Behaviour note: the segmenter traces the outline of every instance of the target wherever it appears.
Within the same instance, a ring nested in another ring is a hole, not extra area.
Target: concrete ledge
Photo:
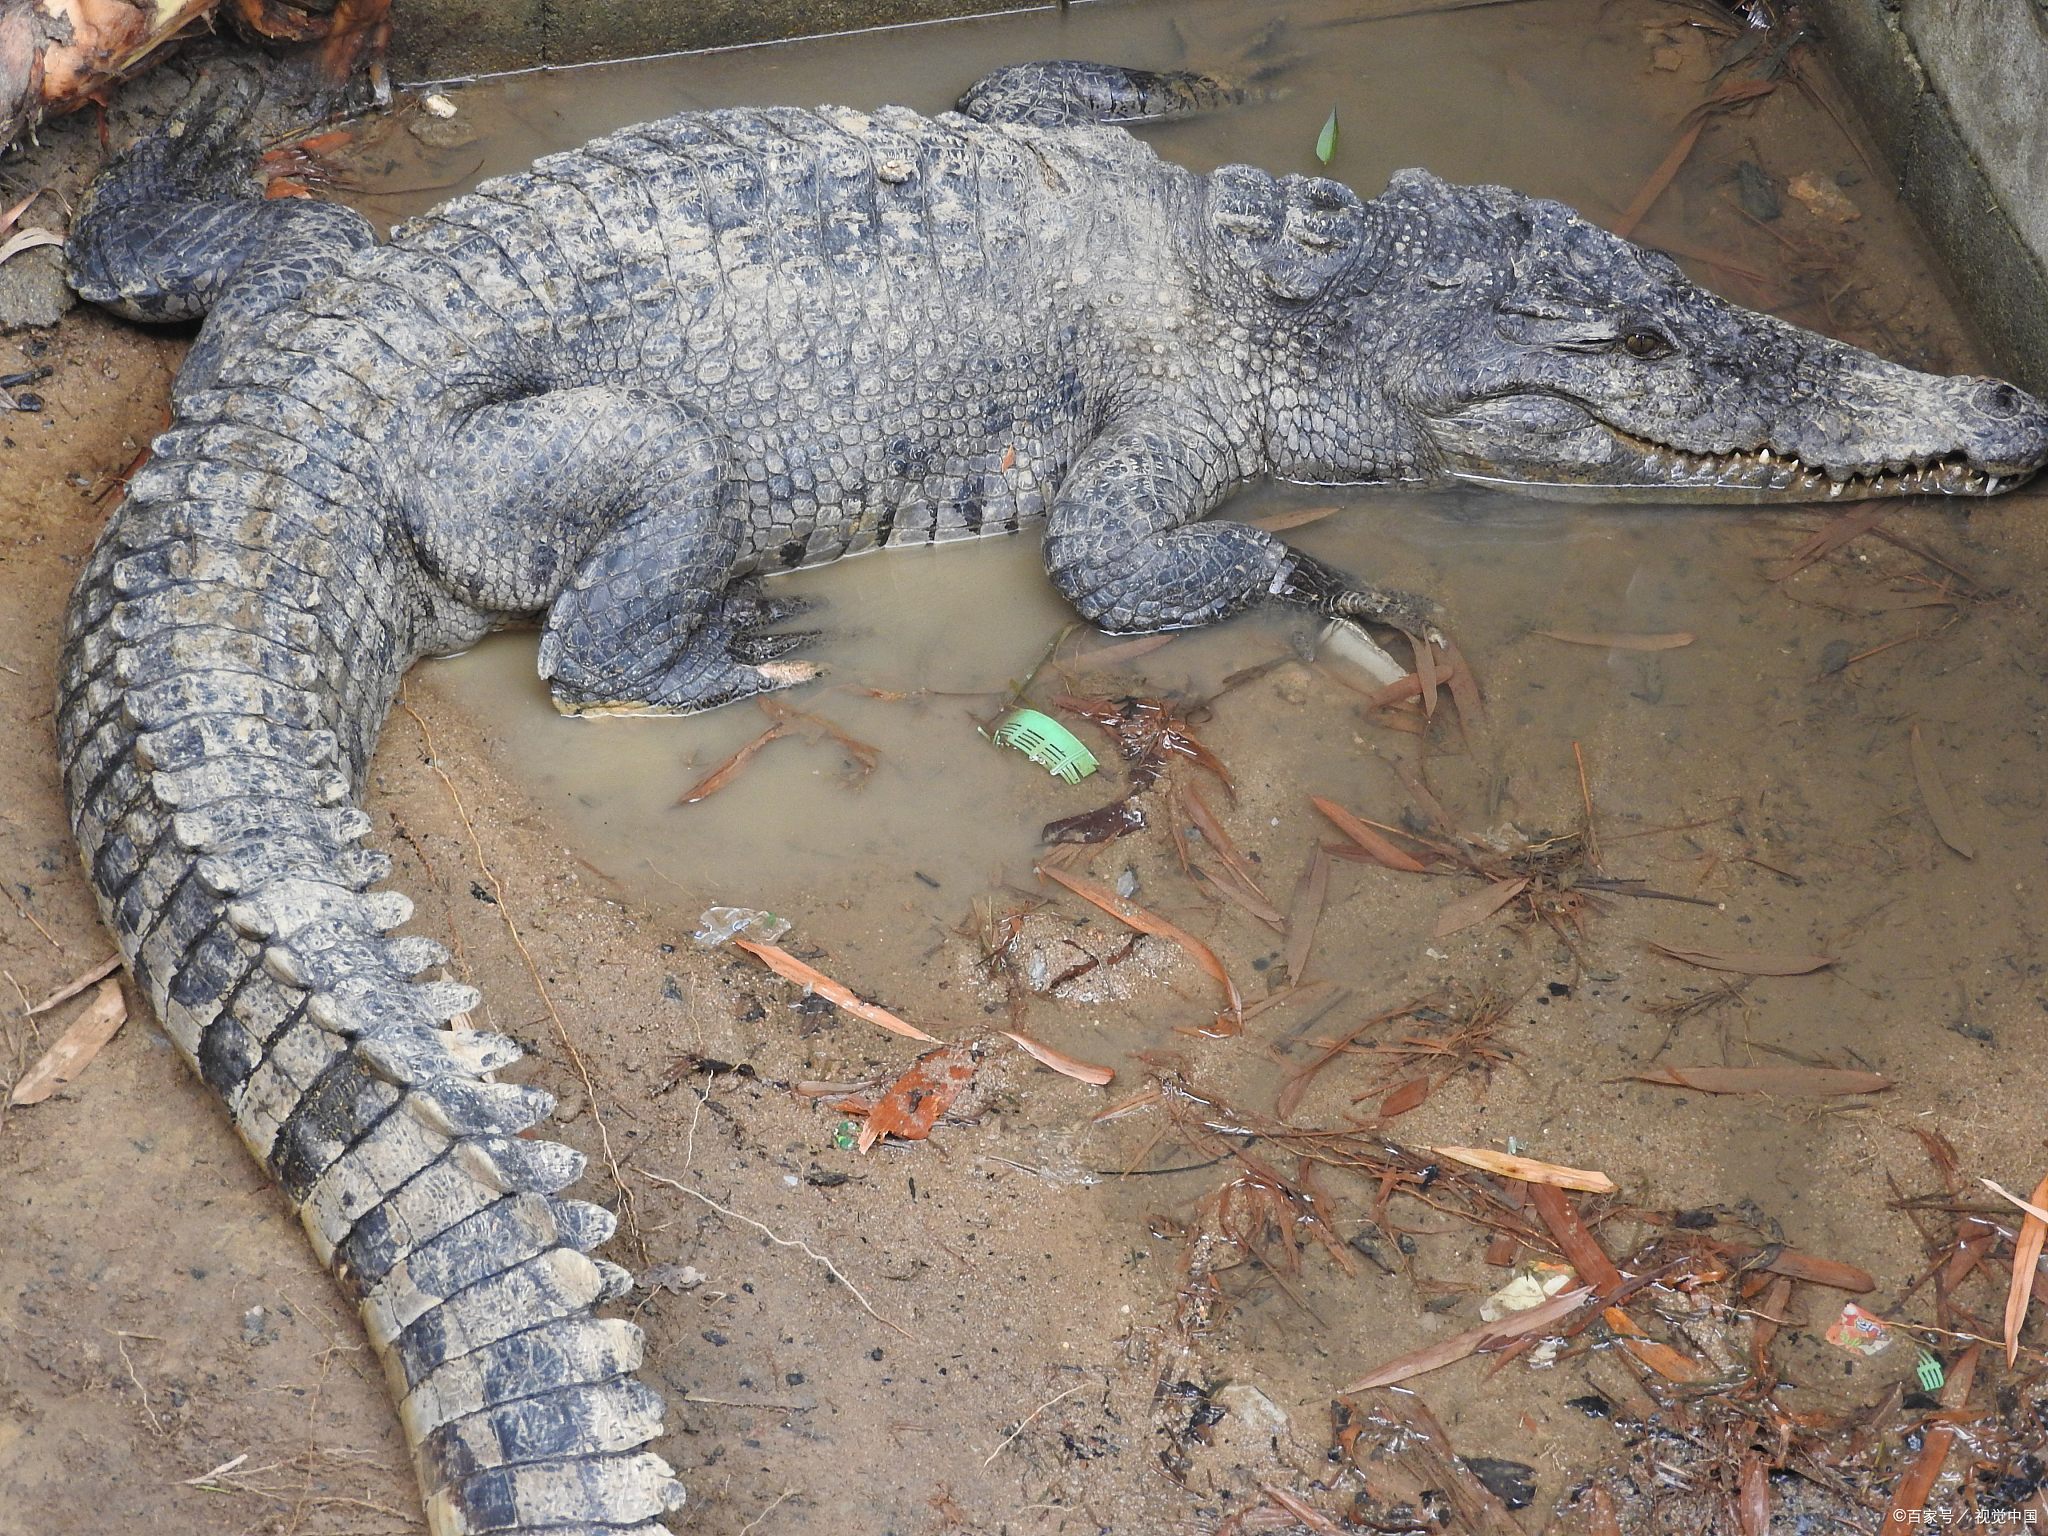
[[[393,68],[401,79],[432,79],[543,65],[561,65],[719,47],[1012,10],[1049,8],[1053,0],[495,0],[397,0],[393,8]]]
[[[2048,15],[2035,0],[1809,0],[1826,32],[1828,58],[1878,147],[1897,174],[1901,195],[1920,220],[2000,371],[2038,394],[2048,390]]]

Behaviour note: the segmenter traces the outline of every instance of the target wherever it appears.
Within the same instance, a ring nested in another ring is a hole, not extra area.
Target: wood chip
[[[1892,1086],[1892,1080],[1874,1072],[1836,1068],[1770,1065],[1749,1067],[1665,1066],[1630,1075],[1636,1081],[1712,1094],[1759,1094],[1779,1096],[1821,1096],[1867,1094],[1885,1091]]]
[[[1492,916],[1521,894],[1530,884],[1529,877],[1519,877],[1509,880],[1494,882],[1451,903],[1440,912],[1432,930],[1433,937],[1440,939],[1476,925]]]
[[[1667,957],[1703,968],[1757,976],[1789,976],[1807,974],[1834,965],[1837,957],[1805,954],[1681,948],[1650,941],[1647,947]]]
[[[1432,1149],[1437,1154],[1485,1171],[1531,1183],[1602,1194],[1616,1192],[1616,1184],[1603,1172],[1573,1168],[1488,1149],[1439,1144]]]
[[[1920,724],[1912,724],[1909,735],[1910,756],[1920,795],[1939,836],[1948,847],[1966,859],[1975,859],[1974,850],[1964,835],[1961,819],[1939,773],[1932,753],[1923,739]]]
[[[759,959],[778,975],[802,985],[848,1013],[897,1034],[928,1043],[944,1043],[885,1009],[861,999],[849,989],[775,945],[737,937],[731,942]]]
[[[1003,1034],[1044,1065],[1059,1073],[1094,1086],[1105,1086],[1115,1079],[1114,1069],[1083,1062],[1022,1034],[1003,1030]]]
[[[1181,947],[1200,967],[1224,988],[1230,1017],[1235,1023],[1242,1023],[1242,1003],[1238,990],[1220,961],[1209,946],[1162,917],[1121,898],[1106,886],[1041,862],[1036,872],[1073,892],[1124,924],[1138,931],[1167,939]]]
[[[51,1047],[15,1083],[7,1100],[12,1107],[39,1104],[74,1080],[121,1027],[128,1015],[119,979],[110,977],[99,982],[97,991],[83,1012],[67,1027]]]
[[[1689,632],[1651,633],[1616,632],[1588,632],[1565,630],[1538,629],[1532,633],[1567,644],[1599,648],[1649,652],[1679,648],[1693,644],[1696,636]]]

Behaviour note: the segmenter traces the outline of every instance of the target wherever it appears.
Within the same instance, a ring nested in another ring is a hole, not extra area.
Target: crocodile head
[[[1283,471],[1304,479],[1394,479],[1437,484],[1471,483],[1574,498],[1728,502],[1805,501],[1918,494],[1989,495],[2021,482],[2048,462],[2048,407],[2001,380],[1924,374],[1729,302],[1691,283],[1671,260],[1591,225],[1561,205],[1490,187],[1453,187],[1422,171],[1402,171],[1381,198],[1360,204],[1332,183],[1301,183],[1285,201],[1321,215],[1290,209],[1266,260],[1320,256],[1318,341],[1296,392],[1314,403],[1269,427]],[[1363,418],[1360,428],[1331,430],[1332,415]]]

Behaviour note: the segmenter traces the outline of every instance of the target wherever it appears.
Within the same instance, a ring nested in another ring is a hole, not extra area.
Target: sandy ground
[[[1459,1071],[1388,1131],[1410,1146],[1504,1143],[1611,1173],[1645,1211],[1710,1209],[1727,1235],[1766,1236],[1872,1272],[1888,1307],[1923,1264],[1920,1240],[1889,1194],[1931,1184],[1914,1128],[1945,1131],[1967,1171],[2028,1188],[2039,1173],[2030,1082],[2048,1013],[2038,921],[2045,679],[2043,496],[2029,493],[1961,516],[1905,511],[1892,522],[1984,588],[1931,620],[1877,603],[1943,579],[1939,563],[1869,540],[1778,586],[1764,579],[1824,516],[1518,523],[1483,536],[1447,513],[1424,531],[1304,529],[1317,551],[1452,599],[1493,704],[1491,734],[1469,751],[1440,723],[1429,747],[1368,721],[1329,672],[1283,666],[1229,696],[1204,731],[1239,781],[1223,818],[1282,903],[1327,828],[1305,804],[1312,791],[1397,822],[1404,800],[1382,757],[1422,772],[1460,825],[1509,833],[1572,827],[1582,808],[1571,743],[1588,759],[1609,866],[1718,906],[1612,902],[1579,933],[1502,921],[1438,940],[1436,914],[1467,886],[1337,863],[1311,969],[1351,989],[1342,1010],[1314,1024],[1276,1008],[1235,1041],[1174,1033],[1214,1012],[1213,983],[1161,941],[1057,997],[1029,997],[1024,1028],[1120,1070],[1099,1092],[992,1049],[960,1125],[864,1156],[834,1144],[843,1116],[788,1086],[893,1075],[914,1052],[687,936],[707,889],[664,890],[613,856],[534,775],[538,723],[486,709],[459,667],[418,674],[378,753],[367,803],[419,918],[487,997],[488,1024],[531,1045],[527,1075],[562,1098],[560,1133],[593,1155],[588,1189],[626,1217],[614,1254],[643,1280],[630,1299],[675,1412],[664,1449],[693,1488],[684,1532],[1207,1530],[1271,1481],[1300,1489],[1325,1476],[1332,1389],[1378,1362],[1465,1328],[1505,1272],[1483,1262],[1484,1233],[1409,1203],[1376,1230],[1370,1182],[1326,1174],[1331,1229],[1395,1264],[1348,1273],[1313,1246],[1284,1286],[1247,1265],[1190,1351],[1175,1326],[1188,1224],[1231,1167],[1117,1180],[1113,1174],[1199,1163],[1155,1109],[1097,1127],[1092,1114],[1164,1074],[1257,1112],[1318,1042],[1401,1000],[1458,987],[1504,996],[1498,1071]],[[56,1098],[1,1120],[0,1532],[385,1533],[417,1530],[416,1498],[377,1370],[282,1204],[151,1022],[138,1017]],[[108,953],[64,828],[48,722],[62,601],[109,503],[95,497],[157,427],[182,344],[79,311],[54,331],[0,341],[0,373],[47,363],[42,410],[0,418],[0,697],[15,728],[0,737],[0,949],[14,992],[38,998]],[[959,1039],[1009,1020],[953,885],[901,922],[838,896],[789,941],[820,964]],[[1616,1442],[1565,1402],[1618,1369],[1609,1350],[1545,1371],[1457,1366],[1423,1388],[1462,1450],[1529,1462],[1540,1483],[1530,1529]],[[1157,828],[1097,861],[1210,942],[1252,1000],[1284,984],[1273,931],[1194,892]],[[1623,1080],[1655,1062],[1772,1064],[1787,1054],[1885,1072],[1891,1094],[1843,1101],[1708,1097]],[[1755,980],[1741,997],[1672,1025],[1642,1007],[1715,984],[1645,950],[1643,940],[1834,954],[1826,975]],[[1868,1402],[1911,1369],[1904,1349],[1864,1364],[1817,1341],[1842,1296],[1802,1285],[1784,1367],[1816,1408]],[[1925,269],[1872,252],[1870,310],[1925,361],[1965,367],[1970,346],[1945,317],[1887,297],[1926,283]],[[1906,756],[1912,721],[1925,721],[1978,845],[1964,861],[1934,836]],[[1185,1379],[1233,1404],[1207,1446],[1162,1436],[1154,1388]],[[1537,643],[1537,628],[1697,630],[1697,646],[1665,656]],[[1381,1063],[1343,1057],[1302,1101],[1298,1124],[1338,1124]],[[1123,935],[1066,898],[1032,918],[1034,941],[1113,952]],[[1185,677],[1272,658],[1285,629],[1250,625],[1192,655]],[[920,796],[882,772],[860,809],[890,836],[918,820]],[[33,1059],[70,1014],[26,1022],[7,1004],[0,1077]],[[1025,827],[1078,805],[1013,774],[1004,811]],[[971,893],[1018,911],[1044,896],[1020,866]],[[793,864],[773,825],[760,828],[764,890]],[[1182,677],[1180,662],[1116,675],[1131,690]]]

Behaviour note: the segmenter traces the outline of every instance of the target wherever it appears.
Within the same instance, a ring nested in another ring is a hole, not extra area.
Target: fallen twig
[[[764,1224],[715,1200],[701,1192],[680,1182],[642,1169],[641,1176],[651,1183],[667,1187],[697,1200],[719,1214],[749,1226],[778,1246],[797,1249],[822,1267],[851,1294],[866,1312],[879,1323],[906,1338],[912,1337],[908,1330],[878,1313],[865,1295],[827,1255],[820,1253],[803,1240],[782,1237]]]

